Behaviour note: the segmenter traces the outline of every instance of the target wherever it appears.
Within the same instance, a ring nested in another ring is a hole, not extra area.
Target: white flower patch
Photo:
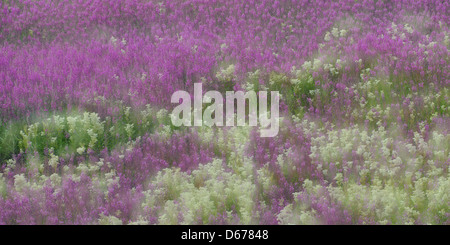
[[[220,81],[224,82],[229,81],[235,79],[235,74],[234,76],[235,70],[235,66],[234,64],[230,64],[227,68],[223,69],[216,73],[216,76],[219,80]]]
[[[177,169],[167,169],[160,171],[151,185],[153,187],[144,193],[145,197],[145,201],[142,205],[143,208],[162,203],[164,207],[159,216],[158,222],[161,224],[192,224],[196,223],[199,217],[205,222],[208,222],[209,218],[218,214],[219,211],[229,211],[233,206],[240,209],[237,210],[241,220],[244,224],[250,224],[254,204],[252,196],[255,191],[255,187],[251,179],[233,173],[225,169],[222,160],[217,159],[205,165],[201,165],[189,175]],[[222,210],[224,204],[227,210]]]
[[[58,168],[57,167],[58,162],[59,164],[59,157],[55,155],[52,152],[50,155],[50,158],[48,162],[49,166],[50,166],[54,169]]]
[[[98,220],[98,224],[101,225],[122,225],[123,223],[120,219],[114,216],[110,215],[111,216],[106,216],[103,214],[101,214],[99,219]]]
[[[14,176],[14,186],[16,191],[20,192],[26,188],[29,184],[26,179],[24,175],[25,174],[18,174]]]

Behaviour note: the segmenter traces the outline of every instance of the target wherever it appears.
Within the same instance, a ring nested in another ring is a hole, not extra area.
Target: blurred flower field
[[[450,225],[450,59],[450,2],[439,0],[342,0],[336,1],[314,0],[127,0],[123,1],[85,0],[70,1],[18,0],[0,0],[0,224],[443,224]],[[170,102],[171,95],[178,90],[193,91],[193,83],[202,82],[204,90],[231,91],[280,91],[280,129],[277,137],[261,138],[258,127],[174,127],[169,115],[175,105]]]

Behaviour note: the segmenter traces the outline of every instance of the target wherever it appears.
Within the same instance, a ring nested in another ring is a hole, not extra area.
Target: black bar
[[[156,226],[0,226],[0,233],[6,236],[14,236],[14,241],[17,242],[23,239],[29,239],[34,242],[41,238],[50,241],[61,236],[71,242],[82,243],[98,241],[102,243],[124,241],[128,244],[149,244],[177,242],[173,244],[182,244],[186,242],[205,243],[203,244],[226,243],[233,244],[237,242],[246,244],[254,242],[260,244],[273,244],[284,241],[292,241],[296,244],[335,243],[354,243],[365,244],[369,242],[382,244],[397,240],[403,243],[409,240],[414,241],[423,238],[428,240],[435,239],[446,239],[449,230],[447,226],[261,226],[257,225],[243,226],[214,226],[210,225],[200,226],[165,226],[160,225]],[[58,241],[65,243],[64,239]]]

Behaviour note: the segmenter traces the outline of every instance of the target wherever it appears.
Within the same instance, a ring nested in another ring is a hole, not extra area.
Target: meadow
[[[450,1],[436,0],[178,0],[57,0],[0,0],[0,224],[280,224],[383,224],[450,224],[450,36]],[[274,137],[260,137],[260,127],[196,127],[174,126],[169,118],[174,106],[170,100],[174,91],[183,90],[193,94],[194,84],[201,82],[205,91],[280,91],[280,132]]]

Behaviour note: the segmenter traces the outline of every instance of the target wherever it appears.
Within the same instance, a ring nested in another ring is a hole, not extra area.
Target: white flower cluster
[[[20,142],[21,150],[26,150],[31,146],[37,145],[41,141],[49,142],[51,146],[56,148],[58,145],[58,139],[62,139],[67,136],[63,134],[65,129],[69,134],[71,141],[76,143],[78,148],[77,151],[80,155],[85,151],[86,147],[92,148],[97,144],[99,136],[104,132],[104,123],[96,113],[85,112],[83,115],[79,115],[63,117],[56,115],[40,122],[30,125],[24,130],[20,132],[22,138]],[[57,157],[53,155],[49,164],[54,167],[57,163]]]
[[[232,218],[230,211],[235,208],[243,224],[247,224],[251,223],[252,211],[254,204],[252,195],[255,191],[255,187],[250,179],[242,177],[227,170],[221,160],[215,160],[205,165],[201,165],[190,176],[176,169],[166,169],[159,172],[156,178],[152,183],[154,187],[145,192],[145,200],[142,207],[151,207],[157,203],[164,203],[164,207],[159,216],[159,224],[177,224],[181,221],[182,224],[195,224],[200,216],[203,222],[208,222],[209,218],[218,214],[218,212],[228,211],[230,219]]]
[[[235,66],[234,64],[230,64],[227,68],[223,69],[216,73],[216,77],[220,80],[218,81],[227,82],[235,79]]]
[[[82,134],[83,132],[87,133],[90,138],[88,145],[91,148],[93,148],[97,142],[97,138],[100,133],[103,133],[104,129],[103,123],[100,119],[99,115],[95,113],[84,112],[82,117],[78,116],[72,117],[71,116],[67,117],[68,126],[68,130],[71,137],[73,137],[76,135]]]
[[[142,122],[146,127],[150,127],[151,123],[153,122],[153,118],[155,113],[154,109],[150,106],[152,105],[147,104],[145,109],[140,112],[142,120]]]
[[[14,184],[15,190],[20,192],[21,191],[29,185],[28,181],[25,178],[24,174],[18,174],[14,176]]]
[[[439,127],[432,131],[428,140],[424,138],[424,123],[420,124],[420,131],[414,133],[414,143],[410,143],[401,137],[401,132],[396,129],[394,123],[389,129],[379,126],[377,130],[370,131],[358,126],[339,129],[327,130],[322,129],[314,122],[303,120],[298,122],[297,126],[302,127],[307,135],[311,136],[311,156],[312,161],[331,184],[324,190],[321,184],[314,187],[311,181],[304,181],[304,190],[317,195],[324,193],[330,193],[334,200],[340,203],[347,209],[352,211],[354,216],[358,215],[365,221],[375,220],[381,223],[393,222],[398,224],[411,223],[417,220],[419,213],[424,221],[433,222],[434,216],[444,217],[449,212],[448,205],[450,197],[447,192],[450,180],[442,167],[450,158],[450,136],[440,132]],[[294,203],[286,207],[278,216],[281,223],[286,224],[316,224],[321,222],[314,219],[315,211]],[[289,165],[289,158],[279,156],[279,165],[285,168]],[[362,158],[362,163],[355,164],[351,159],[355,153]],[[357,175],[357,179],[352,178]]]
[[[57,165],[59,162],[59,157],[55,155],[52,153],[50,153],[50,158],[48,162],[48,166],[49,164],[52,168],[56,170],[57,166]]]
[[[311,210],[302,210],[299,205],[289,204],[283,208],[277,216],[280,225],[321,225],[320,221],[316,218],[317,212],[317,211],[313,209]]]
[[[331,34],[330,32],[326,32],[324,39],[327,43],[328,42],[333,38],[331,37],[337,38],[342,37],[346,37],[347,35],[347,30],[343,29],[340,29],[335,27],[331,30]]]
[[[98,220],[98,224],[101,225],[121,225],[123,224],[121,220],[118,218],[114,216],[110,215],[111,216],[106,216],[103,214],[101,214],[99,219]]]

